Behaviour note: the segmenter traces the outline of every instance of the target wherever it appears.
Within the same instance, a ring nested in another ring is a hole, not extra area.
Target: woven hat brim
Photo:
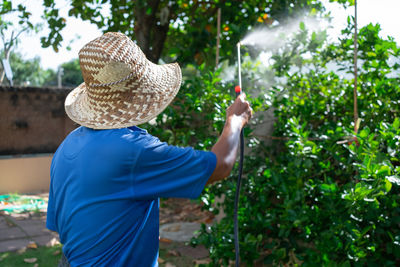
[[[127,98],[117,100],[122,102],[120,107],[116,107],[112,104],[106,102],[107,106],[100,106],[88,96],[88,91],[85,83],[83,83],[69,93],[65,101],[65,110],[70,119],[83,126],[94,129],[115,129],[128,127],[145,123],[151,120],[161,113],[174,99],[180,88],[182,77],[181,69],[177,63],[158,65],[149,62],[149,66],[148,79],[144,79],[145,83],[138,86],[132,89],[132,94]],[[131,101],[140,96],[140,104]],[[167,77],[167,79],[160,80],[160,77]],[[149,89],[153,90],[150,93]],[[129,80],[125,82],[129,83]]]

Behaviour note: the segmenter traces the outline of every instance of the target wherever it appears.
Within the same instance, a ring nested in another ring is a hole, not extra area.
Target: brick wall
[[[9,155],[39,153],[53,153],[68,133],[78,126],[68,118],[64,110],[64,99],[71,89],[24,87],[16,87],[0,86],[0,155]]]

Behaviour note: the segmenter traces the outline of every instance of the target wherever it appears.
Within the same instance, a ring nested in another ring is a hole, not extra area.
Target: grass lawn
[[[10,252],[0,253],[0,267],[24,267],[35,266],[36,263],[40,267],[52,267],[57,266],[59,261],[61,258],[61,251],[62,245],[57,245],[53,247],[39,247],[36,249],[28,249],[24,252]],[[172,264],[179,267],[187,267],[196,266],[193,261],[193,259],[184,255],[174,255],[171,251],[173,252],[177,247],[182,246],[183,243],[173,242],[170,244],[160,244],[160,251],[159,251],[161,260],[160,267],[164,266],[168,263]],[[32,260],[37,259],[33,263],[25,262],[24,260]]]
[[[23,267],[33,266],[37,263],[39,267],[52,267],[57,266],[59,261],[61,258],[61,245],[57,245],[53,247],[40,247],[36,249],[27,249],[24,253],[14,252],[10,252],[0,253],[0,266],[5,267],[14,267],[25,266]],[[29,263],[29,260],[33,261],[35,262]],[[27,260],[27,262],[23,260]]]
[[[160,242],[159,253],[159,266],[162,267],[167,266],[168,263],[178,267],[192,267],[196,265],[193,263],[193,259],[185,255],[176,254],[175,249],[182,246],[183,244],[184,243],[176,242],[172,242],[168,244],[166,243]]]

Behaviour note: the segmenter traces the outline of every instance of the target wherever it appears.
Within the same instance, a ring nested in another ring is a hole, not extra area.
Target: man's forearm
[[[216,181],[221,180],[229,175],[235,162],[239,144],[239,139],[241,130],[248,122],[252,115],[252,110],[249,104],[245,99],[245,94],[240,94],[232,105],[227,108],[227,119],[223,131],[218,140],[211,150],[217,157],[217,164],[215,169],[208,181],[207,184],[212,183]]]
[[[211,151],[216,154],[217,158],[217,165],[216,170],[210,178],[206,184],[212,183],[227,177],[230,173],[236,160],[237,153],[239,144],[239,139],[240,133],[242,126],[242,119],[238,116],[233,115],[227,119],[226,123],[224,127],[223,131],[215,145],[212,147]]]

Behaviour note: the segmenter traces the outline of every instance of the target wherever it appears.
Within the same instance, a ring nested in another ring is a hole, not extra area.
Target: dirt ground
[[[210,223],[214,220],[214,215],[210,212],[202,210],[202,204],[197,201],[186,199],[171,198],[167,199],[161,199],[160,204],[160,224],[175,222],[189,222]]]
[[[198,266],[209,262],[208,253],[207,249],[202,246],[198,246],[194,248],[187,244],[180,242],[176,242],[166,239],[160,239],[160,249],[159,266],[174,267],[172,266],[181,267]],[[210,223],[214,220],[214,215],[210,212],[202,210],[202,206],[199,202],[186,199],[181,199],[171,198],[169,199],[162,199],[160,203],[160,224],[180,222],[187,222]]]

